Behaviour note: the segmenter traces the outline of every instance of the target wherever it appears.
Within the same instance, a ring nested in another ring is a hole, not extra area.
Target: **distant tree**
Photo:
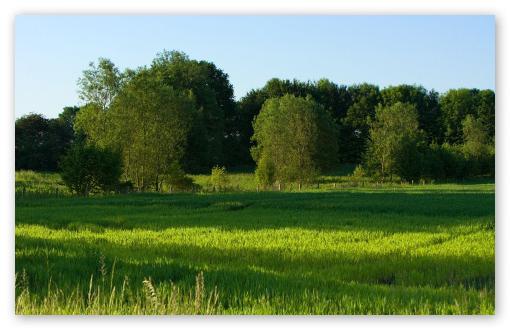
[[[15,165],[16,169],[29,169],[43,171],[49,171],[53,166],[48,158],[51,149],[50,142],[50,132],[48,119],[38,114],[29,114],[17,119],[15,123]]]
[[[241,153],[239,159],[239,163],[245,165],[253,165],[253,160],[250,153],[250,150],[253,145],[251,138],[253,135],[253,123],[254,119],[259,113],[267,97],[266,93],[260,89],[250,91],[238,101],[238,117],[239,141]]]
[[[342,85],[338,85],[324,78],[319,80],[314,84],[308,87],[310,90],[309,95],[312,95],[317,103],[321,104],[335,122],[336,124],[340,124],[341,119],[346,115],[348,107],[351,105],[352,101],[347,87]]]
[[[29,169],[39,171],[56,171],[58,168],[58,161],[74,139],[74,131],[67,121],[60,117],[55,119],[48,119],[41,115],[37,114],[29,114],[16,120],[15,125],[15,165],[16,169]]]
[[[470,173],[471,175],[490,174],[494,172],[494,148],[489,143],[490,140],[486,128],[481,120],[477,120],[471,115],[467,115],[462,124],[464,143],[462,146],[462,150],[467,161],[469,161]]]
[[[304,98],[291,95],[286,95],[280,98],[271,98],[265,102],[261,111],[254,122],[254,132],[253,139],[256,144],[252,149],[252,155],[258,166],[257,173],[259,181],[269,183],[269,178],[282,182],[295,182],[302,183],[311,181],[322,171],[332,167],[336,162],[338,149],[337,145],[336,128],[328,112],[310,97]],[[267,171],[262,173],[263,167]]]
[[[345,116],[341,122],[341,136],[342,142],[340,145],[341,160],[345,162],[360,163],[367,147],[369,131],[369,122],[375,115],[375,108],[380,102],[380,92],[378,86],[367,84],[350,86],[348,90],[352,101]]]
[[[367,156],[367,164],[381,176],[383,180],[388,176],[397,174],[406,179],[411,179],[421,172],[416,166],[419,166],[420,162],[418,150],[418,146],[420,139],[420,133],[418,129],[418,115],[416,109],[413,105],[398,102],[390,106],[377,106],[375,114],[375,118],[370,125],[370,141]]]
[[[80,110],[80,107],[76,106],[66,106],[68,107],[64,107],[62,112],[58,115],[58,119],[65,125],[66,129],[72,132],[73,131],[74,123],[77,114]]]
[[[385,88],[381,91],[382,104],[385,106],[389,106],[398,102],[411,104],[415,106],[418,116],[419,127],[425,134],[426,139],[429,143],[434,141],[440,143],[443,139],[443,132],[440,118],[439,95],[434,90],[428,91],[421,86],[409,85],[401,84],[403,85],[392,86]]]
[[[484,131],[485,131],[488,139],[488,143],[494,144],[495,140],[495,95],[494,91],[490,90],[481,90],[478,95],[477,118],[482,123]]]
[[[445,133],[445,142],[452,144],[462,144],[463,140],[462,123],[466,116],[471,114],[471,115],[475,116],[477,112],[478,95],[479,91],[475,89],[452,89],[440,97],[441,115],[441,119]]]
[[[72,145],[62,160],[61,165],[61,176],[63,181],[70,190],[80,195],[87,196],[91,193],[100,191],[107,192],[115,190],[119,182],[119,179],[122,172],[120,154],[105,149],[99,148],[79,142]]]

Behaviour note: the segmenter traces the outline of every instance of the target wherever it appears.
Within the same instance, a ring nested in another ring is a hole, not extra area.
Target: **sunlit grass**
[[[494,273],[494,184],[486,183],[456,184],[368,187],[354,187],[332,190],[320,189],[298,192],[251,192],[211,194],[138,194],[90,197],[18,197],[16,201],[16,268],[18,275],[25,274],[25,284],[17,288],[17,314],[193,314],[197,313],[230,314],[493,314],[495,301]],[[204,307],[212,299],[207,308],[196,309],[196,277],[202,271],[204,278]],[[149,279],[161,302],[157,310],[150,302],[144,282]],[[129,284],[129,298],[119,298],[119,292],[127,280]],[[93,281],[94,302],[87,300],[92,275]],[[179,289],[179,295],[171,299],[173,290]]]

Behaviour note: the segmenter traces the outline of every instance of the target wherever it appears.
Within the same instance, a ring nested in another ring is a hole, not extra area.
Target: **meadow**
[[[351,184],[342,175],[325,177],[319,189],[311,185],[299,193],[293,190],[256,192],[251,174],[232,174],[230,180],[235,189],[225,193],[134,193],[123,195],[99,195],[86,198],[68,195],[53,175],[40,176],[36,173],[17,173],[16,221],[16,314],[495,314],[495,206],[494,183],[480,181],[457,183],[401,185]],[[206,184],[207,176],[197,176],[194,181]],[[36,193],[44,190],[49,183],[48,193]]]

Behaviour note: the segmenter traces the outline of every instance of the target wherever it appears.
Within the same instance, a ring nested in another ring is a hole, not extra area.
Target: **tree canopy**
[[[282,183],[291,182],[297,182],[301,184],[313,180],[321,171],[331,168],[335,163],[338,148],[336,142],[336,127],[331,117],[327,111],[310,97],[298,97],[287,94],[281,97],[269,99],[265,102],[261,111],[254,123],[254,131],[253,140],[256,144],[252,149],[252,155],[257,164],[257,175],[259,182],[265,185],[272,184],[275,180]]]

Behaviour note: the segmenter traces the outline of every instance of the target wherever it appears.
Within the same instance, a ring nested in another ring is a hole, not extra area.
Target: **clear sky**
[[[184,51],[193,59],[211,61],[228,74],[237,98],[243,97],[250,89],[262,87],[269,78],[309,80],[327,78],[338,84],[374,83],[382,87],[401,83],[416,84],[442,92],[452,88],[495,89],[495,21],[493,16],[17,16],[15,30],[15,118],[31,112],[41,113],[49,118],[56,117],[64,106],[81,104],[77,94],[76,82],[89,62],[101,57],[110,58],[121,70],[150,64],[155,55],[163,49]]]

